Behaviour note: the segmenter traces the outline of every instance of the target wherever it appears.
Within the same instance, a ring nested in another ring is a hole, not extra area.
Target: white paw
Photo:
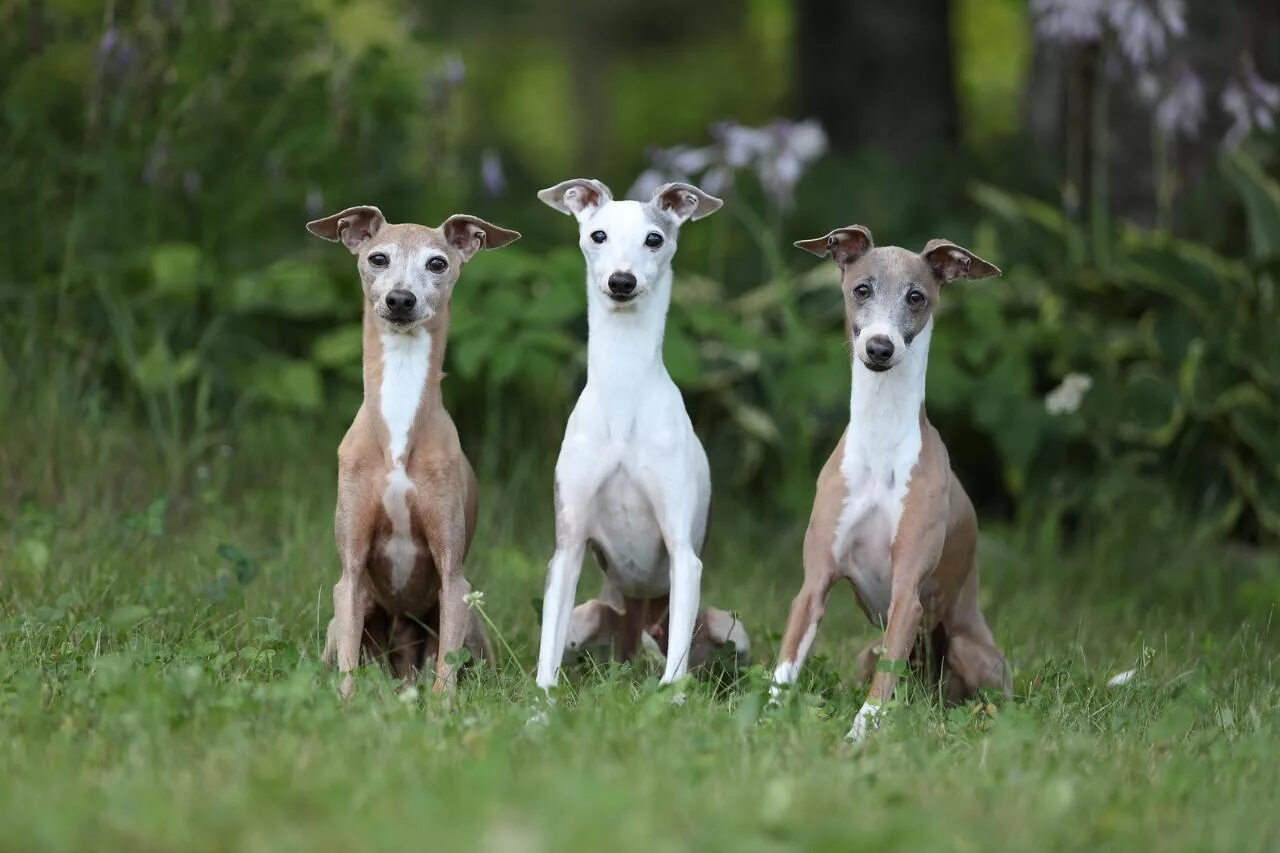
[[[879,727],[879,717],[883,712],[882,706],[869,702],[865,702],[856,715],[851,728],[846,735],[846,740],[857,743],[864,741],[870,732]]]

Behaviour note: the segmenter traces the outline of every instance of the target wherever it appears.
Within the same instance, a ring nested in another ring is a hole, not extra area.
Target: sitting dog
[[[776,685],[792,683],[811,648],[833,584],[842,578],[852,582],[861,608],[872,622],[885,627],[883,641],[863,654],[862,676],[875,679],[847,737],[863,740],[893,694],[899,669],[907,665],[921,629],[929,635],[932,659],[949,699],[963,699],[981,687],[1010,692],[1009,670],[978,604],[977,523],[973,506],[951,468],[945,446],[927,418],[924,405],[926,369],[935,308],[945,287],[956,278],[977,279],[999,275],[999,269],[947,240],[932,240],[918,253],[895,247],[874,248],[870,231],[856,224],[794,245],[821,257],[831,254],[842,271],[847,337],[852,346],[851,422],[819,476],[815,500],[804,544],[804,585],[793,601],[774,679]]]
[[[410,680],[429,667],[435,669],[435,690],[453,689],[459,649],[466,647],[474,659],[492,660],[492,651],[482,625],[464,601],[471,589],[462,568],[474,534],[477,505],[477,481],[442,401],[440,388],[453,289],[463,265],[481,249],[497,249],[521,236],[472,216],[453,215],[436,229],[414,224],[388,224],[377,207],[359,206],[307,224],[311,233],[346,246],[356,257],[364,295],[363,330],[364,401],[338,450],[338,496],[334,529],[343,572],[333,591],[334,616],[328,627],[324,657],[345,675],[340,690],[345,699],[354,689],[353,673],[363,655],[385,661],[395,675]]]
[[[672,262],[682,224],[713,214],[723,203],[688,183],[662,185],[647,202],[614,201],[608,188],[596,180],[574,179],[539,192],[539,198],[554,209],[577,218],[586,265],[589,332],[587,382],[568,421],[555,475],[556,549],[548,568],[536,682],[544,690],[555,686],[574,622],[578,644],[595,635],[608,636],[622,660],[634,656],[645,636],[660,638],[666,661],[662,684],[683,679],[693,661],[695,636],[700,632],[711,644],[746,640],[741,625],[700,610],[701,553],[707,529],[711,496],[708,462],[677,389],[662,363],[662,345],[673,280]],[[573,611],[577,584],[588,543],[605,573],[602,597]]]

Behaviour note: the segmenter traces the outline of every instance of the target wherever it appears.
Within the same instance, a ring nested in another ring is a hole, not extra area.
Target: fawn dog
[[[883,640],[862,654],[862,677],[872,680],[869,695],[854,719],[848,739],[864,739],[893,695],[898,669],[907,663],[922,629],[929,634],[931,663],[948,699],[962,699],[982,687],[1010,692],[1009,670],[978,605],[977,524],[974,508],[950,466],[946,447],[924,413],[925,380],[934,310],[946,285],[957,278],[976,279],[999,275],[999,269],[947,240],[931,240],[919,254],[899,247],[874,247],[870,231],[856,224],[795,245],[820,257],[831,254],[842,272],[847,338],[851,345],[852,388],[849,425],[821,472],[803,550],[804,585],[792,604],[774,678],[775,685],[793,683],[816,636],[830,590],[838,579],[851,580],[860,606],[871,621],[884,627]]]
[[[465,646],[474,658],[493,659],[484,629],[463,598],[471,591],[462,566],[474,534],[477,506],[477,482],[441,396],[442,368],[454,289],[462,266],[480,250],[501,248],[521,235],[467,215],[452,215],[436,229],[415,224],[389,224],[376,206],[358,206],[306,225],[316,236],[345,245],[355,256],[364,294],[363,329],[364,400],[339,448],[335,533],[343,574],[333,590],[334,616],[328,627],[324,657],[344,675],[339,692],[346,699],[354,689],[353,671],[363,655],[384,661],[394,674],[410,681],[429,666],[435,669],[434,689],[451,691],[456,681],[456,652]]]

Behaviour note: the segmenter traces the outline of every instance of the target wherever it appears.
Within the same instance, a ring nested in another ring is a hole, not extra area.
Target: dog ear
[[[824,257],[830,254],[839,266],[843,267],[857,260],[874,246],[871,232],[866,227],[859,225],[852,225],[834,230],[823,237],[806,240],[796,241],[795,246],[819,257]]]
[[[342,243],[354,254],[386,224],[385,217],[377,207],[366,205],[349,208],[331,216],[307,223],[307,229],[312,233],[326,240]]]
[[[446,219],[439,227],[449,244],[461,252],[464,261],[469,260],[480,249],[496,249],[507,245],[522,237],[519,232],[499,227],[477,217],[463,214],[455,214]]]
[[[538,192],[538,198],[553,208],[581,220],[584,216],[612,200],[612,193],[606,185],[594,179],[571,179]]]
[[[681,222],[701,219],[719,210],[723,205],[723,201],[706,193],[697,187],[687,183],[674,182],[662,185],[653,194],[650,203],[660,210],[671,212]]]
[[[957,278],[978,279],[1002,275],[999,268],[980,258],[968,250],[944,239],[933,239],[927,243],[921,254],[943,284],[947,284]]]

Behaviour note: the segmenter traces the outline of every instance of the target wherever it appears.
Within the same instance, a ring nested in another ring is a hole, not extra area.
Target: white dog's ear
[[[933,239],[927,243],[921,254],[943,284],[947,284],[957,278],[978,279],[1002,275],[999,268],[980,258],[970,251],[944,239]]]
[[[832,255],[837,264],[842,267],[857,260],[874,246],[871,232],[866,227],[859,225],[853,225],[833,230],[823,237],[796,241],[795,246],[819,257]]]
[[[681,223],[706,217],[723,207],[723,201],[706,193],[694,185],[682,182],[666,183],[656,190],[650,202],[659,209],[673,213]]]
[[[386,223],[385,217],[377,207],[366,205],[349,208],[328,217],[307,223],[307,229],[312,233],[326,240],[343,243],[353,254],[358,253],[362,245],[374,236]]]
[[[597,180],[580,178],[568,180],[538,192],[538,198],[553,208],[580,220],[613,199],[612,193],[607,186]]]
[[[461,252],[464,261],[468,260],[482,249],[496,249],[518,240],[522,235],[518,232],[499,227],[477,217],[463,214],[456,214],[451,216],[440,225],[439,229],[450,244]]]

